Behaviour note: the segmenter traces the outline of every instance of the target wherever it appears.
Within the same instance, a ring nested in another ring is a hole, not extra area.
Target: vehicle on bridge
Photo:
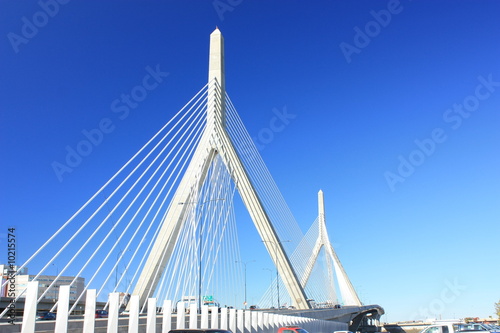
[[[229,330],[213,329],[172,329],[174,330],[170,330],[169,333],[233,333]]]
[[[56,313],[50,312],[42,312],[38,314],[37,313],[36,320],[56,320]]]
[[[452,322],[447,323],[435,324],[429,326],[420,332],[423,333],[500,333],[500,330],[494,327],[487,325],[479,323],[468,323]]]
[[[95,318],[108,318],[108,312],[105,310],[96,310],[95,313]]]
[[[298,326],[286,326],[279,328],[277,333],[308,333],[308,331]]]
[[[467,324],[463,324],[459,325],[459,331],[466,331],[464,330],[471,331],[480,331],[477,333],[485,332],[489,332],[500,333],[500,328],[497,326],[488,324],[478,323],[465,323]]]
[[[500,327],[499,325],[489,324],[482,324],[485,326],[489,328],[490,330],[491,331],[500,332]]]

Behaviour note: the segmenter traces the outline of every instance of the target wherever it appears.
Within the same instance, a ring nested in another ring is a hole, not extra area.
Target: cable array
[[[148,249],[163,221],[164,216],[169,207],[170,200],[196,148],[197,144],[205,129],[208,83],[128,161],[39,248],[18,268],[18,272],[29,266],[30,272],[37,271],[30,279],[37,280],[46,275],[50,267],[57,265],[58,273],[39,296],[39,302],[61,284],[67,284],[68,277],[72,277],[70,285],[77,290],[71,300],[74,304],[72,310],[81,301],[86,289],[95,288],[101,298],[107,299],[107,294],[119,290],[130,290],[135,281],[130,277],[144,261],[148,253]],[[23,296],[25,291],[21,290],[18,294],[16,300]],[[85,277],[85,286],[81,281],[81,277]]]
[[[304,274],[306,265],[310,257],[318,235],[318,221],[316,220],[305,236],[302,232],[259,153],[256,146],[244,126],[231,100],[226,95],[226,129],[243,163],[255,189],[259,194],[260,199],[278,234],[299,279]],[[318,259],[308,284],[304,287],[309,298],[318,300],[318,302],[338,303],[331,260],[323,253]],[[259,305],[264,308],[275,307],[278,297],[278,288],[280,292],[280,304],[292,304],[282,279],[278,276],[278,287],[275,278],[259,301]]]
[[[258,193],[265,210],[268,215],[286,250],[291,252],[297,245],[303,237],[303,233],[285,201],[274,180],[258,151],[256,146],[244,125],[228,95],[226,95],[226,130],[244,166],[255,189]]]
[[[313,250],[319,240],[319,218],[317,218],[310,227],[301,240],[299,244],[290,256],[294,269],[301,282],[306,294],[310,300],[314,300],[316,306],[339,304],[340,302],[337,296],[337,282],[333,273],[332,264],[332,260],[326,254],[324,245],[315,263],[313,261],[313,266],[308,280],[304,281],[304,276],[306,272],[306,267],[310,261]],[[280,291],[281,306],[292,305],[291,300],[286,292],[283,281],[279,278],[278,282],[279,286],[277,285],[275,277],[259,301],[259,305],[263,308],[277,307],[277,293],[278,287]]]

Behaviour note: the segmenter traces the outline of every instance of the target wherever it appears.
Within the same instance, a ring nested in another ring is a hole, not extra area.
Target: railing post
[[[217,306],[213,306],[212,308],[211,306],[212,312],[212,318],[210,318],[210,328],[219,328],[219,314],[220,308]]]
[[[230,309],[229,314],[229,328],[233,333],[237,333],[237,326],[236,313],[236,309]]]
[[[21,333],[30,333],[34,332],[35,328],[36,310],[38,294],[38,281],[32,281],[28,282],[27,291],[25,302],[24,312]]]
[[[171,300],[164,300],[163,307],[162,329],[162,333],[167,333],[171,330],[172,326],[172,304]]]
[[[138,295],[132,295],[130,299],[129,314],[129,322],[128,333],[138,333],[139,326],[139,322],[140,300],[140,296]]]
[[[177,319],[176,328],[179,329],[185,329],[185,303],[183,302],[178,302],[177,305]]]
[[[253,315],[251,310],[246,310],[244,311],[245,325],[245,333],[252,333],[252,319]]]
[[[225,306],[224,308],[221,308],[220,317],[220,323],[219,328],[223,330],[227,330],[228,328],[228,310]],[[211,327],[214,328],[218,328],[216,327]]]
[[[118,331],[118,326],[119,304],[119,293],[114,292],[116,293],[111,293],[109,296],[109,309],[108,313],[107,332],[110,333],[117,333]]]
[[[237,311],[237,333],[244,333],[244,310],[241,310],[241,309]]]
[[[156,331],[156,298],[149,298],[148,300],[147,313],[147,318],[146,333],[155,333]]]
[[[95,328],[95,319],[96,297],[96,289],[90,289],[86,291],[86,293],[85,310],[83,328],[83,333],[93,333]]]
[[[70,289],[70,285],[63,285],[59,287],[59,295],[57,309],[57,314],[54,333],[66,333],[67,331],[68,321],[69,301]]]
[[[271,332],[275,331],[274,322],[274,317],[275,315],[271,313],[269,313],[268,316],[268,325],[267,332]]]
[[[216,329],[220,327],[219,324],[218,319],[219,311],[219,307],[210,307],[211,311],[211,317],[210,324],[210,328]]]
[[[263,328],[263,317],[264,313],[260,311],[258,312],[257,313],[257,317],[256,321],[255,330],[260,333],[262,333],[264,329]]]
[[[263,312],[263,333],[267,333],[270,332],[269,325],[269,313],[265,312],[264,314]]]
[[[272,313],[270,314],[269,315],[269,332],[271,332],[276,331],[277,327],[276,322],[277,315]]]
[[[201,308],[201,317],[200,328],[209,328],[208,323],[208,306],[204,305],[202,305]]]
[[[278,314],[277,316],[276,314],[276,328],[282,327],[283,325],[283,315]]]
[[[197,318],[198,320],[197,305],[195,304],[190,304],[189,309],[190,309],[189,318],[189,329],[196,329],[197,327]]]

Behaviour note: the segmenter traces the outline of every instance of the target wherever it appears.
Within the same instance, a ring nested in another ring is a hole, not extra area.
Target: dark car
[[[180,329],[176,330],[171,330],[167,332],[169,333],[232,333],[232,332],[228,330],[208,329]]]
[[[37,313],[36,320],[55,320],[56,318],[56,314],[52,312],[42,312],[38,314]]]
[[[108,318],[108,312],[104,310],[96,310],[95,313],[95,318]]]

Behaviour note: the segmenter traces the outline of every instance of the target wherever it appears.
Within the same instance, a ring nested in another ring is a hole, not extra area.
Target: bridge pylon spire
[[[180,232],[188,217],[188,205],[183,203],[197,204],[197,196],[204,183],[209,169],[216,157],[220,157],[225,165],[268,251],[278,270],[294,306],[298,309],[309,309],[305,293],[265,209],[259,196],[252,183],[225,127],[225,102],[224,53],[224,40],[219,28],[212,32],[210,40],[208,97],[206,109],[206,127],[202,136],[172,200],[162,226],[154,243],[132,294],[139,295],[141,307],[146,301],[153,294],[177,242]]]
[[[225,88],[224,55],[224,40],[220,31],[217,27],[212,33],[210,37],[209,68],[208,76],[209,88],[208,97],[207,124],[210,131],[214,132],[216,129],[212,127],[215,126],[216,122],[220,124],[222,128],[225,128]]]

